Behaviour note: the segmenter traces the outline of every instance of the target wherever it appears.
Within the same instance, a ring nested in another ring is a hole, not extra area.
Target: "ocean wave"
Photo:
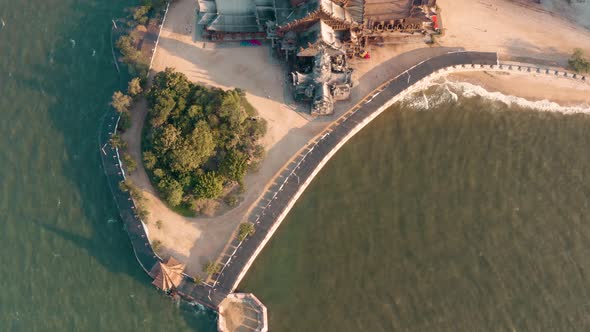
[[[524,98],[511,95],[507,95],[499,92],[491,92],[480,86],[471,83],[450,81],[445,78],[438,78],[419,83],[407,94],[402,99],[402,105],[420,110],[425,110],[433,108],[444,103],[453,102],[457,102],[459,97],[468,98],[480,97],[492,101],[500,102],[507,106],[515,106],[528,109],[547,112],[557,112],[567,114],[577,114],[579,113],[590,114],[590,106],[586,105],[572,106],[562,106],[557,103],[547,100],[532,101]]]

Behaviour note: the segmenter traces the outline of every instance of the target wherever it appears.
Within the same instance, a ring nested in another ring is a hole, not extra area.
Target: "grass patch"
[[[241,99],[243,107],[244,106],[245,111],[249,117],[254,117],[258,115],[258,113],[254,107],[250,104],[245,96],[242,96]]]
[[[192,210],[190,206],[186,203],[182,203],[177,206],[172,207],[165,202],[165,200],[162,200],[171,210],[182,216],[187,217],[196,217],[196,212]]]

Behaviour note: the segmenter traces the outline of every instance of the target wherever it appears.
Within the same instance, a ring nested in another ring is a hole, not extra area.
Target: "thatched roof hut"
[[[155,286],[165,291],[178,287],[182,281],[183,277],[183,272],[185,268],[185,264],[182,264],[172,257],[170,257],[167,262],[158,262],[151,268],[150,274],[155,280],[151,283]]]

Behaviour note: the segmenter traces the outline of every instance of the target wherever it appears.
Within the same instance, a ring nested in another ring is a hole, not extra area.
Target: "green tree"
[[[203,109],[201,105],[192,105],[192,106],[188,108],[187,115],[190,119],[198,119],[203,116]]]
[[[219,114],[222,119],[228,123],[230,128],[236,128],[246,120],[247,115],[243,106],[241,106],[241,98],[238,92],[234,90],[226,92],[222,99]]]
[[[253,235],[255,233],[255,229],[253,224],[251,223],[244,223],[240,224],[238,237],[239,241],[243,241],[244,240],[249,236]]]
[[[140,24],[144,25],[147,23],[148,19],[147,15],[151,8],[151,6],[147,6],[145,5],[143,6],[139,6],[134,9],[132,16],[134,20]]]
[[[236,181],[239,183],[242,183],[247,170],[248,164],[248,158],[242,153],[238,151],[229,151],[223,159],[220,164],[220,174],[231,180]]]
[[[184,74],[175,71],[171,68],[167,68],[163,71],[158,73],[154,76],[152,88],[150,90],[149,96],[151,100],[155,100],[161,93],[166,91],[171,92],[176,96],[182,96],[186,97],[191,90],[190,86],[190,82]]]
[[[163,178],[158,184],[158,188],[163,194],[166,201],[172,206],[178,206],[182,202],[183,194],[183,189],[179,182],[174,179],[167,178]]]
[[[159,168],[155,168],[153,172],[156,177],[160,179],[164,178],[166,174],[165,174],[164,170],[163,170]]]
[[[213,153],[215,149],[215,145],[213,140],[213,136],[208,126],[204,121],[200,121],[189,137],[174,148],[171,154],[171,169],[180,173],[185,173],[193,171],[199,168]]]
[[[223,182],[222,178],[218,176],[215,172],[211,171],[204,174],[198,177],[197,182],[195,189],[197,195],[201,198],[215,199],[221,195],[223,191]]]
[[[141,79],[138,77],[136,77],[129,81],[128,86],[127,92],[130,96],[135,97],[141,94],[143,91],[141,83]]]
[[[211,261],[209,261],[203,265],[203,272],[207,274],[208,275],[212,275],[220,272],[221,267],[220,266],[220,265]]]
[[[586,72],[590,72],[590,61],[585,58],[584,56],[584,52],[581,48],[576,48],[572,56],[569,60],[568,63],[571,69],[572,69],[577,72],[581,73]]]
[[[131,127],[131,118],[129,112],[123,112],[120,117],[117,129],[123,132],[127,130]]]
[[[157,151],[161,153],[165,152],[174,148],[182,141],[182,132],[173,125],[169,124],[164,126],[161,130],[157,131],[155,140],[154,145]]]
[[[151,119],[150,121],[152,126],[158,127],[165,123],[172,112],[176,106],[176,103],[172,95],[167,94],[162,94],[156,98],[154,106],[151,108],[150,113]]]
[[[110,139],[109,142],[113,148],[119,148],[119,149],[127,147],[125,143],[118,134],[112,134]]]
[[[137,41],[132,37],[127,35],[123,35],[116,41],[116,46],[119,50],[123,56],[123,60],[125,63],[132,64],[139,61],[141,55],[137,48]]]
[[[124,94],[120,91],[115,91],[112,97],[111,105],[116,111],[121,113],[126,112],[128,111],[132,101],[132,98]]]
[[[157,162],[157,159],[153,152],[149,151],[145,151],[144,153],[143,151],[143,160],[145,168],[149,170],[152,170],[155,166]]]
[[[123,156],[123,162],[126,167],[126,168],[129,173],[134,172],[137,168],[137,163],[133,157],[129,154],[128,153],[124,153]]]

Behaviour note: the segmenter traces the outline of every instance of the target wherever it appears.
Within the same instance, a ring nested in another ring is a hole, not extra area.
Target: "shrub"
[[[244,240],[249,236],[253,235],[255,233],[255,229],[253,224],[251,223],[244,223],[240,224],[238,237],[239,241],[243,241]]]
[[[127,35],[123,35],[117,40],[116,45],[119,50],[123,56],[123,62],[130,64],[136,62],[140,59],[140,53],[137,48],[135,39],[132,37]]]
[[[233,207],[237,206],[238,202],[238,197],[234,195],[228,195],[224,200],[227,205],[231,207]]]
[[[123,132],[127,130],[131,127],[131,118],[129,112],[122,112],[121,115],[118,125],[117,129]]]
[[[123,162],[126,167],[126,168],[129,173],[134,172],[137,168],[137,164],[135,160],[130,154],[126,153],[124,153],[123,156]]]
[[[230,151],[220,163],[220,174],[231,180],[236,181],[239,183],[242,183],[247,170],[248,163],[247,165],[248,160],[246,156],[242,153],[238,151]]]
[[[210,172],[202,175],[198,177],[196,187],[196,192],[199,197],[204,198],[214,199],[220,196],[223,191],[223,182],[222,178],[218,176],[215,172]]]
[[[157,229],[161,229],[163,225],[163,224],[162,220],[158,220],[157,219],[156,224]]]
[[[207,274],[208,275],[212,275],[217,273],[220,271],[220,267],[219,264],[209,261],[203,265],[203,272]]]
[[[195,284],[200,284],[204,281],[203,280],[200,276],[194,276],[193,275],[192,280]]]
[[[133,199],[137,202],[135,203],[141,204],[141,203],[144,199],[142,191],[134,184],[130,178],[125,179],[125,185]]]
[[[590,72],[590,61],[588,60],[584,57],[584,53],[582,49],[576,48],[572,56],[568,61],[570,68],[579,73],[588,72]]]
[[[139,95],[143,92],[141,79],[138,77],[136,77],[129,81],[128,86],[127,92],[130,96],[135,97]]]
[[[156,164],[157,160],[155,155],[150,151],[147,151],[143,153],[143,160],[145,168],[149,170],[153,169]]]
[[[120,181],[119,184],[119,189],[124,192],[128,192],[129,190],[129,188],[126,182],[127,181]]]
[[[116,91],[112,96],[111,106],[118,112],[121,113],[128,111],[132,101],[132,98],[129,96],[124,94],[120,91]]]
[[[201,214],[207,216],[213,216],[219,207],[220,204],[217,201],[209,199],[205,199],[199,198],[200,199],[195,199],[191,200],[190,204],[190,208],[196,213]]]
[[[154,169],[153,174],[154,172],[154,176],[160,179],[164,177],[165,176],[165,172],[161,169],[157,168],[158,169]]]
[[[110,139],[109,141],[112,147],[115,148],[124,149],[126,146],[126,144],[121,138],[118,134],[113,134]]]
[[[146,207],[141,204],[140,203],[137,207],[136,205],[137,216],[146,224],[148,223],[147,218],[149,215],[150,214]]]
[[[162,246],[162,242],[160,240],[154,239],[151,244],[152,245],[152,249],[157,253],[160,250]]]
[[[147,15],[151,8],[151,6],[143,5],[145,6],[139,6],[134,9],[132,16],[135,21],[140,24],[144,25],[147,23],[148,19]]]
[[[183,197],[183,188],[177,180],[165,177],[158,183],[158,188],[163,194],[165,199],[170,205],[174,207],[179,205],[182,201]]]

